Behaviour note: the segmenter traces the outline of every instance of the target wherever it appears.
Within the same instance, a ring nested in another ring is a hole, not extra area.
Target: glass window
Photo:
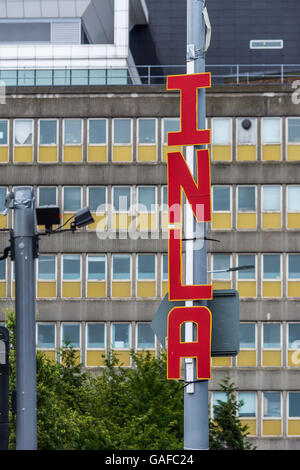
[[[102,281],[106,279],[106,257],[103,255],[88,255],[87,259],[88,265],[88,280]]]
[[[255,255],[238,255],[238,265],[239,267],[246,266],[253,266],[255,267],[246,270],[242,270],[238,271],[238,278],[239,280],[246,279],[250,280],[251,279],[255,279],[256,275],[256,271],[255,268],[256,264],[256,260]]]
[[[288,348],[292,349],[296,349],[300,348],[300,323],[289,323],[288,326]]]
[[[138,280],[155,280],[155,255],[149,254],[142,254],[138,255]]]
[[[280,324],[271,324],[265,323],[267,324],[263,324],[263,348],[266,349],[280,349],[281,343],[281,333]]]
[[[231,209],[231,204],[230,187],[228,186],[214,186],[213,189],[213,211],[230,211]]]
[[[279,392],[264,392],[263,395],[263,414],[264,418],[277,417],[281,417],[281,393]]]
[[[106,144],[107,137],[106,136],[106,132],[107,121],[103,119],[90,119],[89,122],[89,144]]]
[[[263,144],[279,144],[281,141],[281,119],[276,117],[271,117],[273,118],[263,118],[262,121],[263,126],[262,127],[262,140]]]
[[[256,211],[256,206],[255,187],[253,186],[249,186],[241,187],[242,186],[238,187],[238,211]]]
[[[97,212],[97,210],[102,211],[104,212],[106,208],[106,188],[104,187],[98,187],[94,186],[96,187],[89,187],[88,190],[88,205],[91,212]]]
[[[2,120],[0,120],[0,145],[7,145],[8,143],[8,121]]]
[[[288,143],[300,143],[300,118],[288,118]]]
[[[3,212],[5,208],[5,201],[7,193],[7,188],[5,187],[0,187],[0,211]]]
[[[81,260],[80,255],[63,255],[63,280],[65,281],[72,280],[76,280],[76,281],[80,280]]]
[[[1,76],[1,80],[5,83],[6,86],[17,86],[17,70],[2,70],[0,76]]]
[[[64,144],[67,145],[81,145],[82,141],[82,120],[80,119],[68,119],[64,120]]]
[[[55,280],[56,278],[56,256],[54,255],[39,255],[38,262],[38,280]]]
[[[281,190],[280,186],[263,186],[263,211],[280,211],[281,209]]]
[[[87,348],[102,349],[106,348],[105,347],[105,325],[103,324],[88,324],[87,327]]]
[[[163,122],[163,142],[166,146],[167,144],[167,134],[170,132],[179,132],[180,130],[180,119],[178,118],[171,118],[167,119],[164,119]]]
[[[300,392],[289,392],[289,417],[295,417],[299,418],[300,416]]]
[[[53,71],[51,70],[36,70],[36,85],[39,86],[43,86],[47,85],[52,86],[53,82],[53,75],[52,77]]]
[[[65,86],[70,85],[71,71],[71,70],[66,68],[64,69],[54,69],[53,71],[53,75],[54,85],[60,85]]]
[[[163,254],[162,259],[162,277],[163,281],[169,280],[168,279],[168,256],[167,254]]]
[[[231,258],[229,254],[214,254],[212,257],[213,262],[213,266],[212,271],[217,271],[222,270],[222,271],[222,272],[213,272],[212,275],[213,279],[217,280],[220,279],[228,279],[232,278],[230,272],[223,271],[223,270],[227,269],[230,268],[231,264]]]
[[[256,340],[255,335],[256,337],[255,330],[255,323],[240,323],[240,348],[243,349],[255,349],[256,347]]]
[[[15,145],[32,145],[33,143],[33,122],[30,118],[26,120],[15,120]]]
[[[77,187],[73,186],[75,187],[64,187],[63,190],[64,206],[64,211],[67,212],[74,212],[78,211],[81,207],[81,187]]]
[[[167,186],[163,186],[162,189],[162,196],[163,210],[166,211],[168,210],[168,190]]]
[[[131,270],[130,255],[113,255],[113,280],[130,280],[131,276]]]
[[[129,348],[130,346],[130,325],[127,323],[114,323],[116,324],[112,324],[112,348],[120,349],[125,348]]]
[[[37,324],[37,346],[38,348],[49,349],[54,349],[55,347],[55,325],[53,324]]]
[[[244,403],[240,405],[239,412],[239,414],[238,412],[239,417],[255,417],[256,415],[256,399],[255,392],[239,392],[238,395],[238,402],[242,401]]]
[[[155,144],[156,142],[156,120],[154,119],[139,119],[138,122],[138,143],[141,144]]]
[[[86,69],[73,69],[75,70],[71,70],[71,84],[74,85],[88,85],[88,70]]]
[[[39,141],[40,145],[56,145],[57,143],[57,121],[55,120],[40,120],[39,127],[40,134],[39,137]]]
[[[106,70],[102,69],[90,69],[89,72],[89,84],[92,85],[105,85],[106,83]]]
[[[115,211],[118,212],[128,212],[130,208],[131,200],[131,188],[129,187],[121,186],[120,186],[113,187],[113,206]]]
[[[131,142],[131,120],[129,119],[116,119],[113,121],[114,129],[114,144],[130,144]]]
[[[57,203],[57,188],[55,187],[39,187],[38,190],[38,194],[39,206],[50,205],[56,205]]]
[[[225,392],[213,392],[212,397],[213,395],[213,402],[212,400],[213,406],[217,406],[220,404],[218,402],[226,403],[227,401],[227,396]]]
[[[155,211],[156,197],[156,188],[154,187],[138,187],[138,206],[139,206],[138,210],[141,212],[148,212]]]
[[[288,186],[287,189],[288,208],[288,212],[293,212],[300,211],[300,186]]]
[[[212,143],[218,145],[230,145],[232,141],[231,128],[231,118],[216,118],[218,119],[213,119],[212,139]]]
[[[268,279],[273,280],[280,279],[281,277],[281,264],[280,255],[274,254],[266,254],[268,255],[263,255],[263,279]]]
[[[155,346],[155,342],[154,333],[152,329],[150,324],[143,324],[141,323],[137,325],[137,348],[140,349],[153,349]]]
[[[18,86],[24,86],[35,85],[34,80],[35,82],[35,70],[19,70],[17,71],[18,79]]]
[[[6,280],[6,260],[4,259],[5,260],[0,260],[0,280],[2,281]]]
[[[125,85],[127,84],[129,79],[127,71],[127,69],[107,69],[107,85]]]
[[[62,345],[64,346],[68,346],[70,347],[79,349],[80,347],[80,325],[78,324],[63,324],[62,327]]]
[[[291,280],[296,279],[300,279],[300,254],[289,254],[288,257],[288,279]]]

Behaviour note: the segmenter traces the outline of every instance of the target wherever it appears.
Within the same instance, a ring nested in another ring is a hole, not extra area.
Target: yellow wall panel
[[[289,419],[288,422],[288,435],[300,435],[300,419]]]
[[[241,423],[243,426],[246,425],[248,426],[247,432],[248,432],[250,436],[255,436],[257,432],[256,431],[256,419],[245,419],[240,418]]]
[[[17,162],[32,162],[33,160],[33,147],[31,146],[19,146],[14,148],[14,161]]]
[[[256,350],[241,350],[238,355],[237,358],[237,365],[243,367],[245,367],[250,366],[248,367],[256,366]]]
[[[63,161],[66,162],[81,162],[83,157],[82,156],[82,147],[81,145],[79,146],[64,146],[63,153]]]
[[[168,213],[162,213],[162,230],[168,230]]]
[[[115,162],[131,162],[132,160],[132,146],[118,146],[114,145],[113,148],[113,152],[112,161]]]
[[[158,148],[154,145],[139,145],[138,147],[137,160],[140,162],[151,162],[156,161],[157,149]]]
[[[288,213],[287,218],[287,228],[292,229],[299,229],[300,227],[300,213]]]
[[[44,298],[54,298],[57,296],[56,287],[56,282],[49,281],[39,281],[37,285],[37,297]]]
[[[0,298],[4,298],[7,297],[7,292],[6,283],[5,281],[1,281],[0,284]]]
[[[15,281],[13,281],[12,284],[12,288],[11,295],[13,299],[15,296]]]
[[[231,229],[231,214],[229,213],[218,213],[214,212],[216,213],[212,213],[212,228],[218,230],[227,229]]]
[[[137,297],[156,297],[156,281],[138,281],[137,284]]]
[[[300,349],[296,349],[292,350],[292,349],[288,351],[288,366],[293,367],[300,367]]]
[[[129,214],[124,212],[125,213],[113,213],[112,216],[112,229],[115,230],[125,230],[129,229],[131,222],[132,218]]]
[[[167,294],[168,290],[168,281],[162,281],[162,297],[163,297]]]
[[[106,282],[88,281],[87,286],[87,297],[94,298],[105,298],[106,296]]]
[[[56,353],[55,351],[47,350],[48,351],[44,350],[39,350],[39,352],[41,352],[47,359],[51,361],[55,361],[56,359]]]
[[[167,154],[173,152],[183,152],[183,147],[181,146],[170,146],[164,145],[163,148],[163,161],[166,162],[167,162]]]
[[[300,281],[288,281],[288,297],[300,297]]]
[[[213,289],[231,289],[231,281],[212,281]]]
[[[263,284],[263,291],[262,296],[265,297],[281,297],[281,281],[264,281]]]
[[[100,367],[105,365],[105,357],[101,357],[106,355],[104,350],[88,350],[86,354],[86,366],[89,367]]]
[[[256,229],[256,213],[248,213],[242,212],[244,213],[239,212],[237,216],[237,228],[240,229]]]
[[[242,297],[256,297],[257,295],[256,285],[256,281],[238,281],[238,288],[239,296]]]
[[[281,159],[281,145],[263,145],[262,148],[262,160],[265,161],[280,161]]]
[[[256,159],[256,146],[254,145],[238,145],[237,148],[237,160],[240,161],[255,161]]]
[[[81,361],[80,358],[80,350],[76,350],[75,353],[75,365],[79,365]],[[66,361],[62,360],[62,363],[65,364],[65,362]]]
[[[288,145],[287,148],[287,160],[290,161],[299,161],[300,159],[300,145]]]
[[[71,298],[77,298],[81,297],[81,282],[79,282],[73,281],[75,282],[67,281],[63,281],[62,284],[62,297]]]
[[[114,350],[114,354],[119,360],[119,365],[128,366],[130,366],[131,359],[130,356],[130,351],[126,351]]]
[[[151,358],[155,358],[155,351],[151,350],[150,350],[144,349],[146,350],[138,350],[136,353],[137,356],[141,358],[142,358],[149,354]]]
[[[265,229],[280,229],[281,227],[281,213],[275,213],[271,212],[273,213],[263,213],[262,218],[262,228]]]
[[[8,147],[6,146],[1,146],[0,149],[0,163],[7,163],[8,161]]]
[[[263,425],[262,434],[265,435],[274,436],[278,436],[282,434],[282,421],[280,420],[263,419]]]
[[[67,225],[64,225],[64,229],[70,228],[70,226],[74,219],[72,218],[71,217],[75,215],[76,214],[68,213],[63,213],[62,218],[62,224],[65,224]],[[69,219],[71,218],[71,220],[66,224],[67,220]]]
[[[57,162],[58,158],[58,151],[57,146],[39,146],[38,158],[39,162],[44,162],[48,163]]]
[[[88,162],[96,163],[99,162],[106,162],[107,160],[107,146],[95,146],[89,145],[88,148],[88,153],[87,158]]]
[[[113,281],[112,284],[112,297],[117,297],[115,298],[123,297],[121,298],[125,297],[126,298],[131,297],[131,282],[125,282],[117,281]]]
[[[213,145],[212,148],[212,160],[215,161],[231,161],[232,159],[232,147],[229,145]]]
[[[107,214],[102,214],[96,215],[96,213],[91,213],[91,214],[94,219],[94,223],[89,224],[87,227],[88,230],[98,230],[103,231],[107,230],[107,224],[108,218]]]
[[[272,367],[281,366],[282,361],[281,358],[282,356],[281,351],[275,350],[264,350],[262,354],[262,364],[263,366]]]
[[[231,367],[232,364],[231,357],[213,357],[212,360],[212,366],[215,367]]]
[[[138,213],[137,218],[137,229],[140,230],[148,230],[148,231],[157,229],[157,215],[153,213]]]
[[[0,228],[7,228],[8,217],[6,216],[2,216],[4,215],[0,214]]]

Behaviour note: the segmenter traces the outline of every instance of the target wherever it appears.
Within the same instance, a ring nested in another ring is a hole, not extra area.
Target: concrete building
[[[59,347],[68,339],[78,351],[78,359],[91,371],[104,364],[102,354],[114,349],[124,366],[130,366],[130,349],[157,351],[161,348],[150,327],[150,323],[167,289],[167,157],[166,133],[179,127],[179,94],[166,91],[165,85],[141,85],[136,70],[127,84],[134,48],[123,44],[124,54],[118,55],[119,43],[103,44],[116,38],[118,26],[113,15],[116,31],[110,36],[98,23],[94,30],[103,36],[94,43],[85,44],[93,30],[78,20],[99,2],[49,2],[40,0],[37,17],[40,23],[42,15],[51,32],[58,17],[63,22],[66,14],[63,10],[47,13],[46,7],[73,5],[73,12],[68,14],[76,24],[78,44],[32,44],[33,38],[24,44],[28,29],[17,28],[23,35],[16,44],[0,44],[0,72],[2,81],[8,71],[14,72],[14,81],[7,80],[5,103],[0,105],[0,200],[3,208],[6,193],[18,185],[34,185],[38,205],[59,204],[67,227],[70,217],[80,208],[88,204],[95,218],[95,224],[77,232],[41,237],[37,273],[37,347],[53,359]],[[222,243],[208,242],[208,271],[239,265],[256,265],[254,270],[212,275],[214,288],[235,288],[240,294],[241,343],[238,358],[213,358],[213,379],[209,384],[211,404],[222,397],[217,384],[227,373],[233,378],[244,404],[240,411],[240,418],[249,425],[252,439],[260,449],[295,449],[299,446],[300,428],[299,344],[300,256],[298,236],[300,228],[300,183],[297,171],[300,163],[300,118],[298,90],[291,84],[255,84],[251,86],[236,84],[212,87],[207,93],[207,127],[212,129],[211,159],[213,219],[207,234]],[[13,263],[9,259],[0,263],[1,323],[5,320],[4,308],[14,308],[14,282]],[[115,7],[127,5],[126,16],[138,25],[148,20],[146,2],[115,0]],[[16,22],[14,13],[9,12],[10,2],[0,2],[2,17]],[[12,227],[12,213],[0,217],[1,228]],[[26,8],[31,2],[20,2],[20,22],[26,23]],[[0,251],[8,245],[8,234],[0,231]],[[36,34],[45,34],[44,28],[36,27]],[[126,29],[128,40],[130,28],[128,19]],[[127,75],[117,75],[124,69]],[[85,69],[87,79],[82,82]]]

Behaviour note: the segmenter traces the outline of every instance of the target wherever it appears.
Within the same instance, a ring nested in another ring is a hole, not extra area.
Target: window
[[[168,190],[167,186],[163,186],[162,189],[162,198],[163,210],[166,211],[168,210]]]
[[[113,280],[130,280],[131,276],[131,264],[130,255],[113,255]]]
[[[113,207],[116,212],[128,212],[130,208],[131,202],[131,188],[127,186],[116,186],[114,187],[113,188]]]
[[[283,40],[250,40],[250,49],[282,49],[283,47]]]
[[[255,417],[256,415],[256,397],[255,392],[239,392],[238,395],[238,402],[242,401],[243,402],[240,407],[239,410],[239,414],[238,412],[239,417]]]
[[[116,144],[123,145],[127,145],[131,144],[131,120],[129,119],[114,119],[113,124],[113,143]]]
[[[227,401],[227,396],[225,392],[221,392],[219,391],[217,392],[213,392],[212,395],[212,403],[211,412],[212,418],[214,415],[214,407],[218,407],[220,405],[220,401],[222,403],[226,403]]]
[[[79,281],[81,278],[81,259],[80,255],[63,255],[63,281]]]
[[[103,211],[103,213],[106,209],[106,188],[101,186],[97,187],[96,186],[94,187],[89,187],[88,190],[88,205],[91,212]]]
[[[39,187],[38,190],[38,198],[39,206],[50,205],[56,205],[57,203],[57,188],[55,187]]]
[[[73,186],[75,187],[64,187],[63,190],[63,206],[64,212],[75,212],[77,211],[81,208],[82,204],[82,191],[81,187],[77,187]]]
[[[295,417],[300,418],[300,392],[289,392],[288,396],[289,410],[289,417]]]
[[[0,120],[0,145],[7,145],[8,143],[8,121],[4,120]]]
[[[214,118],[213,120],[212,139],[212,143],[216,145],[230,145],[232,141],[231,118]]]
[[[253,266],[255,267],[246,270],[242,270],[238,271],[238,280],[252,280],[256,278],[256,270],[255,265],[256,267],[256,259],[255,255],[238,255],[238,265],[239,267],[246,266]]]
[[[263,144],[280,144],[281,140],[281,119],[276,117],[272,118],[267,117],[269,118],[263,118],[262,121],[262,140]]]
[[[105,325],[102,323],[89,323],[91,324],[87,324],[87,348],[90,349],[104,349],[105,347]]]
[[[216,212],[227,212],[231,211],[231,188],[228,186],[214,186],[213,189],[213,211]]]
[[[5,201],[7,193],[7,188],[5,187],[0,187],[0,211],[3,212],[5,208]]]
[[[38,279],[39,281],[44,280],[52,281],[56,279],[56,256],[54,255],[39,255],[38,262]]]
[[[138,187],[138,208],[139,212],[153,212],[155,211],[156,199],[156,188],[154,187]]]
[[[154,333],[152,329],[150,324],[141,323],[137,325],[137,348],[140,349],[154,349],[155,347],[155,340]]]
[[[93,145],[106,144],[107,140],[107,121],[103,119],[90,119],[89,122],[89,144]]]
[[[15,120],[14,125],[15,137],[14,141],[16,146],[17,145],[32,145],[33,143],[33,122],[30,118],[26,120]]]
[[[40,145],[57,145],[57,120],[40,120],[39,123],[39,141]]]
[[[69,323],[71,324],[62,324],[62,345],[78,349],[80,349],[80,325],[78,324],[73,324]]]
[[[288,133],[288,143],[297,144],[299,144],[300,142],[300,118],[289,118],[287,119]]]
[[[243,186],[238,187],[238,211],[241,212],[255,212],[256,210],[256,193],[255,189],[257,189],[253,186]]]
[[[274,254],[265,254],[267,255],[263,255],[263,279],[266,280],[280,280],[281,276],[281,260],[280,255]]]
[[[300,186],[287,186],[287,198],[288,212],[296,212],[300,211]]]
[[[264,392],[263,395],[263,417],[266,418],[280,418],[281,416],[281,393],[279,392]]]
[[[221,271],[223,272],[213,272],[212,275],[213,279],[216,280],[220,279],[224,280],[225,279],[229,280],[231,277],[231,273],[229,272],[223,271],[231,267],[231,256],[228,254],[215,254],[211,256],[213,261],[212,266],[212,271]]]
[[[53,324],[43,324],[39,323],[38,325],[37,323],[37,347],[41,349],[54,349],[55,347],[55,325]]]
[[[138,280],[155,280],[155,255],[149,254],[142,254],[138,255]]]
[[[64,120],[64,144],[67,145],[81,145],[82,143],[82,120],[80,119],[68,119]]]
[[[255,323],[240,323],[240,348],[243,349],[255,349],[256,347],[256,327]]]
[[[281,211],[281,187],[279,186],[263,186],[262,188],[263,202],[263,210],[264,212],[271,211],[277,211],[277,212]]]
[[[167,281],[168,279],[168,256],[167,254],[163,254],[162,257],[162,279],[163,281]]]
[[[266,323],[264,324],[263,325],[263,348],[266,349],[280,349],[281,345],[281,331],[280,324],[270,324]]]
[[[130,346],[130,325],[127,323],[114,323],[116,324],[112,324],[112,348],[119,349],[127,348],[127,350]]]
[[[300,254],[289,254],[288,257],[288,279],[291,280],[300,279]]]
[[[5,260],[0,260],[0,279],[1,281],[5,281],[6,279],[6,260],[4,259]]]
[[[139,119],[138,122],[138,143],[143,145],[148,144],[155,144],[156,142],[156,120],[154,119]]]
[[[300,323],[289,323],[288,326],[288,348],[291,349],[296,349],[300,348]]]
[[[169,132],[179,132],[180,130],[180,119],[178,118],[171,118],[167,119],[164,119],[163,122],[163,144],[166,145],[167,145],[167,136]]]
[[[88,273],[88,281],[102,281],[106,279],[106,257],[103,255],[88,255],[87,257]]]

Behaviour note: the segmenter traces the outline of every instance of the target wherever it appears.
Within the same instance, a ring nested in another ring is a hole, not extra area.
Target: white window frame
[[[137,119],[137,136],[136,134],[137,142],[137,146],[157,146],[158,128],[158,122],[157,118],[152,117],[154,118],[149,117],[141,118],[141,117]],[[146,121],[146,120],[151,121],[155,120],[155,139],[154,143],[140,143],[139,138],[140,122],[141,120]]]
[[[108,120],[105,118],[89,118],[87,121],[87,130],[88,134],[87,139],[87,144],[88,146],[97,147],[103,147],[107,146],[108,140]],[[90,143],[90,121],[105,121],[105,131],[106,139],[104,143]]]
[[[45,147],[58,147],[59,137],[59,127],[58,123],[59,123],[58,119],[52,118],[46,119],[48,118],[38,119],[38,146]],[[41,144],[40,141],[40,125],[41,121],[56,121],[56,143],[54,144]]]
[[[277,49],[283,49],[283,40],[281,39],[264,39],[266,40],[258,39],[253,39],[255,40],[250,40],[250,49],[255,50]],[[278,43],[279,41],[280,45],[279,46],[273,45],[262,45],[261,47],[257,46],[259,47],[252,45],[255,43],[260,43],[258,42],[264,43],[268,42],[269,43]]]
[[[113,146],[132,146],[133,144],[133,119],[131,118],[127,118],[113,118],[112,121],[112,142]],[[124,121],[126,120],[130,121],[130,142],[128,143],[115,143],[115,122],[118,121]]]
[[[282,215],[282,187],[281,185],[273,184],[269,185],[262,185],[261,188],[261,203],[262,211],[261,209],[262,214],[271,213],[277,213],[275,214],[281,213]],[[279,187],[280,195],[280,209],[278,210],[264,210],[264,203],[263,205],[264,197],[264,188],[266,187]]]
[[[214,281],[219,282],[217,281],[224,282],[232,282],[232,271],[230,271],[227,273],[225,271],[222,273],[214,273],[212,272],[210,273],[212,281]],[[229,256],[230,263],[228,268],[231,268],[232,266],[232,254],[228,253],[214,253],[212,254],[211,255],[211,271],[214,271],[214,256],[220,254]],[[215,279],[214,274],[220,274],[220,275],[224,274],[229,274],[229,277],[225,278],[219,277],[221,278],[216,278]]]
[[[236,190],[236,213],[249,213],[254,214],[252,213],[257,213],[257,186],[255,185],[237,185]],[[255,210],[243,210],[239,209],[238,202],[239,204],[238,197],[239,188],[254,188]]]
[[[82,146],[83,144],[83,119],[81,118],[64,118],[63,121],[63,146],[70,147]],[[81,139],[80,143],[68,144],[65,143],[65,134],[66,136],[65,127],[66,121],[80,121],[81,123]]]
[[[123,213],[124,214],[132,214],[133,193],[133,189],[131,185],[113,185],[112,188],[112,212],[115,214]],[[114,192],[114,188],[128,188],[130,189],[129,206],[129,210],[123,211],[116,211],[114,205],[114,199],[115,197]]]
[[[132,346],[132,323],[127,321],[125,322],[119,321],[115,321],[111,323],[110,345],[110,346],[112,350],[125,351],[130,351],[130,350]],[[113,347],[113,325],[117,325],[115,324],[125,324],[129,326],[129,347],[119,348]]]
[[[217,393],[224,393],[226,396],[226,393],[221,390],[213,390],[212,392],[211,390],[210,401],[210,415],[213,420],[214,417],[214,394]],[[217,406],[217,403],[216,404]]]
[[[223,117],[213,117],[211,120],[211,128],[212,126],[211,133],[211,145],[214,146],[232,146],[233,144],[233,134],[232,136],[233,130],[233,122],[232,117],[225,116]],[[225,120],[225,119],[229,121],[230,125],[230,141],[228,142],[223,142],[215,143],[213,140],[214,130],[214,124],[216,121]]]
[[[252,390],[239,390],[237,396],[238,401],[242,400],[241,396],[240,398],[240,393],[254,393],[255,399],[255,416],[240,416],[239,413],[240,410],[238,410],[238,416],[240,420],[255,420],[258,418],[257,401],[257,392]],[[257,429],[256,432],[257,434]],[[256,426],[257,428],[257,425]]]
[[[295,146],[299,146],[300,145],[300,141],[298,142],[289,142],[289,121],[295,120],[299,120],[300,122],[300,116],[288,116],[286,119],[286,137],[287,145]]]
[[[292,417],[288,414],[290,413],[289,406],[289,394],[292,393],[297,393],[299,396],[299,401],[300,399],[300,391],[298,390],[289,390],[287,393],[287,420],[300,420],[300,414],[299,412],[299,416],[293,417]]]
[[[88,284],[88,282],[93,283],[104,282],[102,283],[107,282],[107,255],[105,254],[95,253],[97,254],[89,253],[86,256],[86,288]],[[105,279],[103,280],[98,280],[90,279],[88,278],[89,274],[88,269],[88,265],[89,257],[97,257],[95,256],[104,257],[105,261]]]
[[[165,117],[167,118],[162,118],[162,125],[161,140],[162,146],[168,146],[168,143],[164,141],[165,127],[164,128],[166,119],[167,120],[170,121],[179,121],[179,131],[177,132],[180,132],[181,128],[181,122],[180,117],[168,117],[170,118]]]
[[[300,213],[300,208],[297,210],[289,211],[288,204],[288,196],[289,188],[292,187],[298,187],[300,192],[300,184],[290,184],[286,186],[286,216],[291,213]]]
[[[282,324],[279,322],[273,321],[275,322],[262,322],[261,327],[261,350],[263,354],[263,351],[282,351],[283,347],[283,341],[282,328]],[[279,325],[280,337],[280,346],[275,348],[276,347],[269,348],[265,348],[264,345],[264,326],[267,325],[271,325],[269,324],[274,324]]]
[[[111,256],[111,283],[114,282],[132,282],[132,254],[124,253],[113,253]],[[127,279],[114,279],[114,272],[113,265],[114,257],[117,256],[122,256],[120,255],[128,256],[130,261],[130,269],[129,278]]]
[[[66,282],[70,283],[79,282],[81,283],[82,281],[82,254],[72,253],[65,254],[65,253],[61,255],[61,283]],[[78,279],[69,279],[65,280],[64,277],[64,257],[67,256],[79,256],[80,262],[80,278]]]
[[[282,137],[283,129],[282,122],[282,118],[278,116],[266,116],[261,118],[261,146],[278,145],[282,145]],[[275,120],[273,119],[278,119],[280,124],[279,141],[280,142],[269,142],[265,143],[264,140],[264,124],[265,120]],[[282,161],[282,156],[281,154],[281,160],[279,161]]]
[[[82,208],[83,204],[83,188],[82,186],[74,185],[75,186],[69,185],[67,185],[62,187],[62,203],[63,213],[68,214],[72,214],[74,213],[74,211],[65,210],[64,208],[65,196],[65,188],[80,188],[80,193],[81,197],[80,202],[80,208]],[[76,212],[75,210],[75,214]]]
[[[151,325],[151,323],[147,322],[140,322],[140,321],[136,323],[135,333],[135,337],[136,351],[144,351],[142,350],[151,351],[155,351],[156,349],[156,336],[154,332],[154,346],[150,348],[142,348],[138,347],[138,326],[142,324]]]
[[[145,214],[156,214],[157,212],[157,186],[151,185],[139,185],[136,187],[137,203],[137,207],[138,213]],[[154,189],[155,199],[155,204],[154,202],[155,209],[153,210],[147,211],[149,210],[144,211],[140,211],[139,208],[139,192],[140,188],[145,188],[149,189],[150,188]]]
[[[46,351],[56,351],[56,323],[54,322],[37,322],[36,325],[36,340],[37,350]],[[49,325],[54,326],[54,347],[50,348],[43,348],[38,346],[38,329],[39,325]]]
[[[258,333],[257,332],[258,327],[257,322],[251,321],[247,321],[245,322],[241,322],[242,325],[248,324],[249,325],[254,325],[254,338],[255,344],[254,342],[254,347],[241,347],[240,345],[240,351],[256,351],[256,360],[257,358],[257,351],[258,347],[257,340]]]
[[[38,186],[37,190],[37,194],[38,206],[40,203],[40,189],[55,188],[56,192],[56,204],[55,202],[56,206],[58,202],[58,187],[56,186],[52,186],[49,185],[45,186]]]
[[[289,276],[289,260],[291,255],[295,255],[299,256],[299,260],[300,258],[300,253],[287,253],[286,258],[287,263],[286,264],[286,276],[287,284],[288,286],[288,282],[298,282],[300,281],[300,277],[298,278],[290,279]]]
[[[105,214],[107,211],[108,200],[107,197],[107,186],[101,185],[90,185],[88,186],[87,187],[87,205],[89,206],[90,188],[104,188],[105,192],[105,210],[98,213],[100,214]],[[91,210],[92,213],[97,213],[99,212],[97,211]]]
[[[219,213],[224,214],[222,213],[231,214],[232,212],[232,186],[230,185],[213,185],[211,189],[212,197],[212,212]],[[224,187],[229,188],[229,193],[230,209],[228,210],[215,210],[214,207],[214,188],[219,188],[217,187],[226,188]]]
[[[299,347],[297,347],[293,348],[289,346],[289,331],[290,325],[295,325],[293,324],[300,325],[300,322],[294,321],[290,321],[285,325],[287,325],[286,330],[286,336],[287,352],[286,357],[287,363],[288,365],[288,355],[289,351],[299,351],[295,354],[297,354],[297,359],[299,362],[299,363],[296,364],[292,366],[287,366],[290,367],[294,367],[292,368],[299,367],[300,367],[300,342],[300,338],[299,336],[299,340],[296,340],[291,344],[298,343],[294,346],[299,346]]]
[[[55,262],[55,279],[39,279],[39,264],[37,261],[36,266],[36,282],[53,282],[57,283],[57,270],[58,266],[57,259],[57,255],[52,253],[40,253],[40,257],[43,256],[54,256]]]
[[[164,282],[168,282],[169,278],[169,277],[168,275],[168,279],[164,279],[163,265],[163,261],[164,255],[167,256],[167,260],[168,258],[168,254],[166,253],[162,253],[161,256],[161,281]]]
[[[154,253],[137,253],[136,256],[136,282],[153,282],[157,283],[157,255]],[[140,255],[145,255],[154,256],[154,262],[155,260],[154,269],[155,269],[154,274],[154,279],[139,279],[138,264],[138,259]]]
[[[90,321],[86,323],[85,328],[86,337],[85,339],[85,343],[86,354],[87,352],[88,351],[106,351],[107,345],[107,333],[106,322],[96,322]],[[99,325],[99,324],[104,326],[104,346],[103,348],[95,347],[97,348],[89,347],[88,344],[88,326],[91,325]],[[90,366],[88,367],[92,367],[94,366]]]
[[[7,276],[8,278],[7,271],[7,259],[3,259],[5,260],[1,260],[4,262],[5,266],[5,279],[0,279],[0,282],[5,282],[7,285]]]
[[[282,254],[280,253],[261,253],[262,258],[261,267],[261,276],[262,282],[281,282],[282,284],[282,268],[283,270],[282,261]],[[265,279],[264,276],[264,256],[266,255],[278,255],[280,259],[280,278],[278,279]]]
[[[18,118],[13,120],[13,146],[16,147],[33,147],[34,145],[34,119],[30,118]],[[18,144],[15,142],[16,132],[16,122],[19,121],[31,121],[32,127],[31,125],[32,133],[32,143],[30,144]]]
[[[82,340],[81,323],[79,322],[67,322],[65,321],[61,323],[60,334],[60,345],[61,347],[65,347],[63,340],[63,326],[66,325],[70,325],[68,326],[74,325],[78,325],[79,327],[79,348],[71,346],[74,350],[79,351],[80,351],[80,360],[81,358],[81,354]]]
[[[0,147],[9,147],[9,145],[10,139],[9,141],[10,136],[9,132],[10,132],[9,120],[7,119],[0,119],[0,121],[6,122],[7,124],[7,143],[5,144],[0,144]]]
[[[261,396],[262,401],[261,405],[262,413],[262,422],[264,421],[271,420],[278,421],[282,420],[283,414],[283,401],[282,392],[278,390],[274,390],[266,391],[268,390],[263,390]],[[280,397],[280,416],[278,417],[266,417],[264,416],[265,406],[264,393],[279,393]],[[282,431],[281,429],[281,434],[279,435],[282,435]]]
[[[258,139],[258,121],[257,117],[237,117],[236,120],[236,147],[241,146],[245,147],[249,146],[253,146],[257,147]],[[255,136],[255,141],[253,142],[241,143],[239,137],[239,132],[240,126],[245,119],[247,119],[251,121],[252,125],[255,125],[256,129]],[[257,154],[257,149],[256,152]]]

